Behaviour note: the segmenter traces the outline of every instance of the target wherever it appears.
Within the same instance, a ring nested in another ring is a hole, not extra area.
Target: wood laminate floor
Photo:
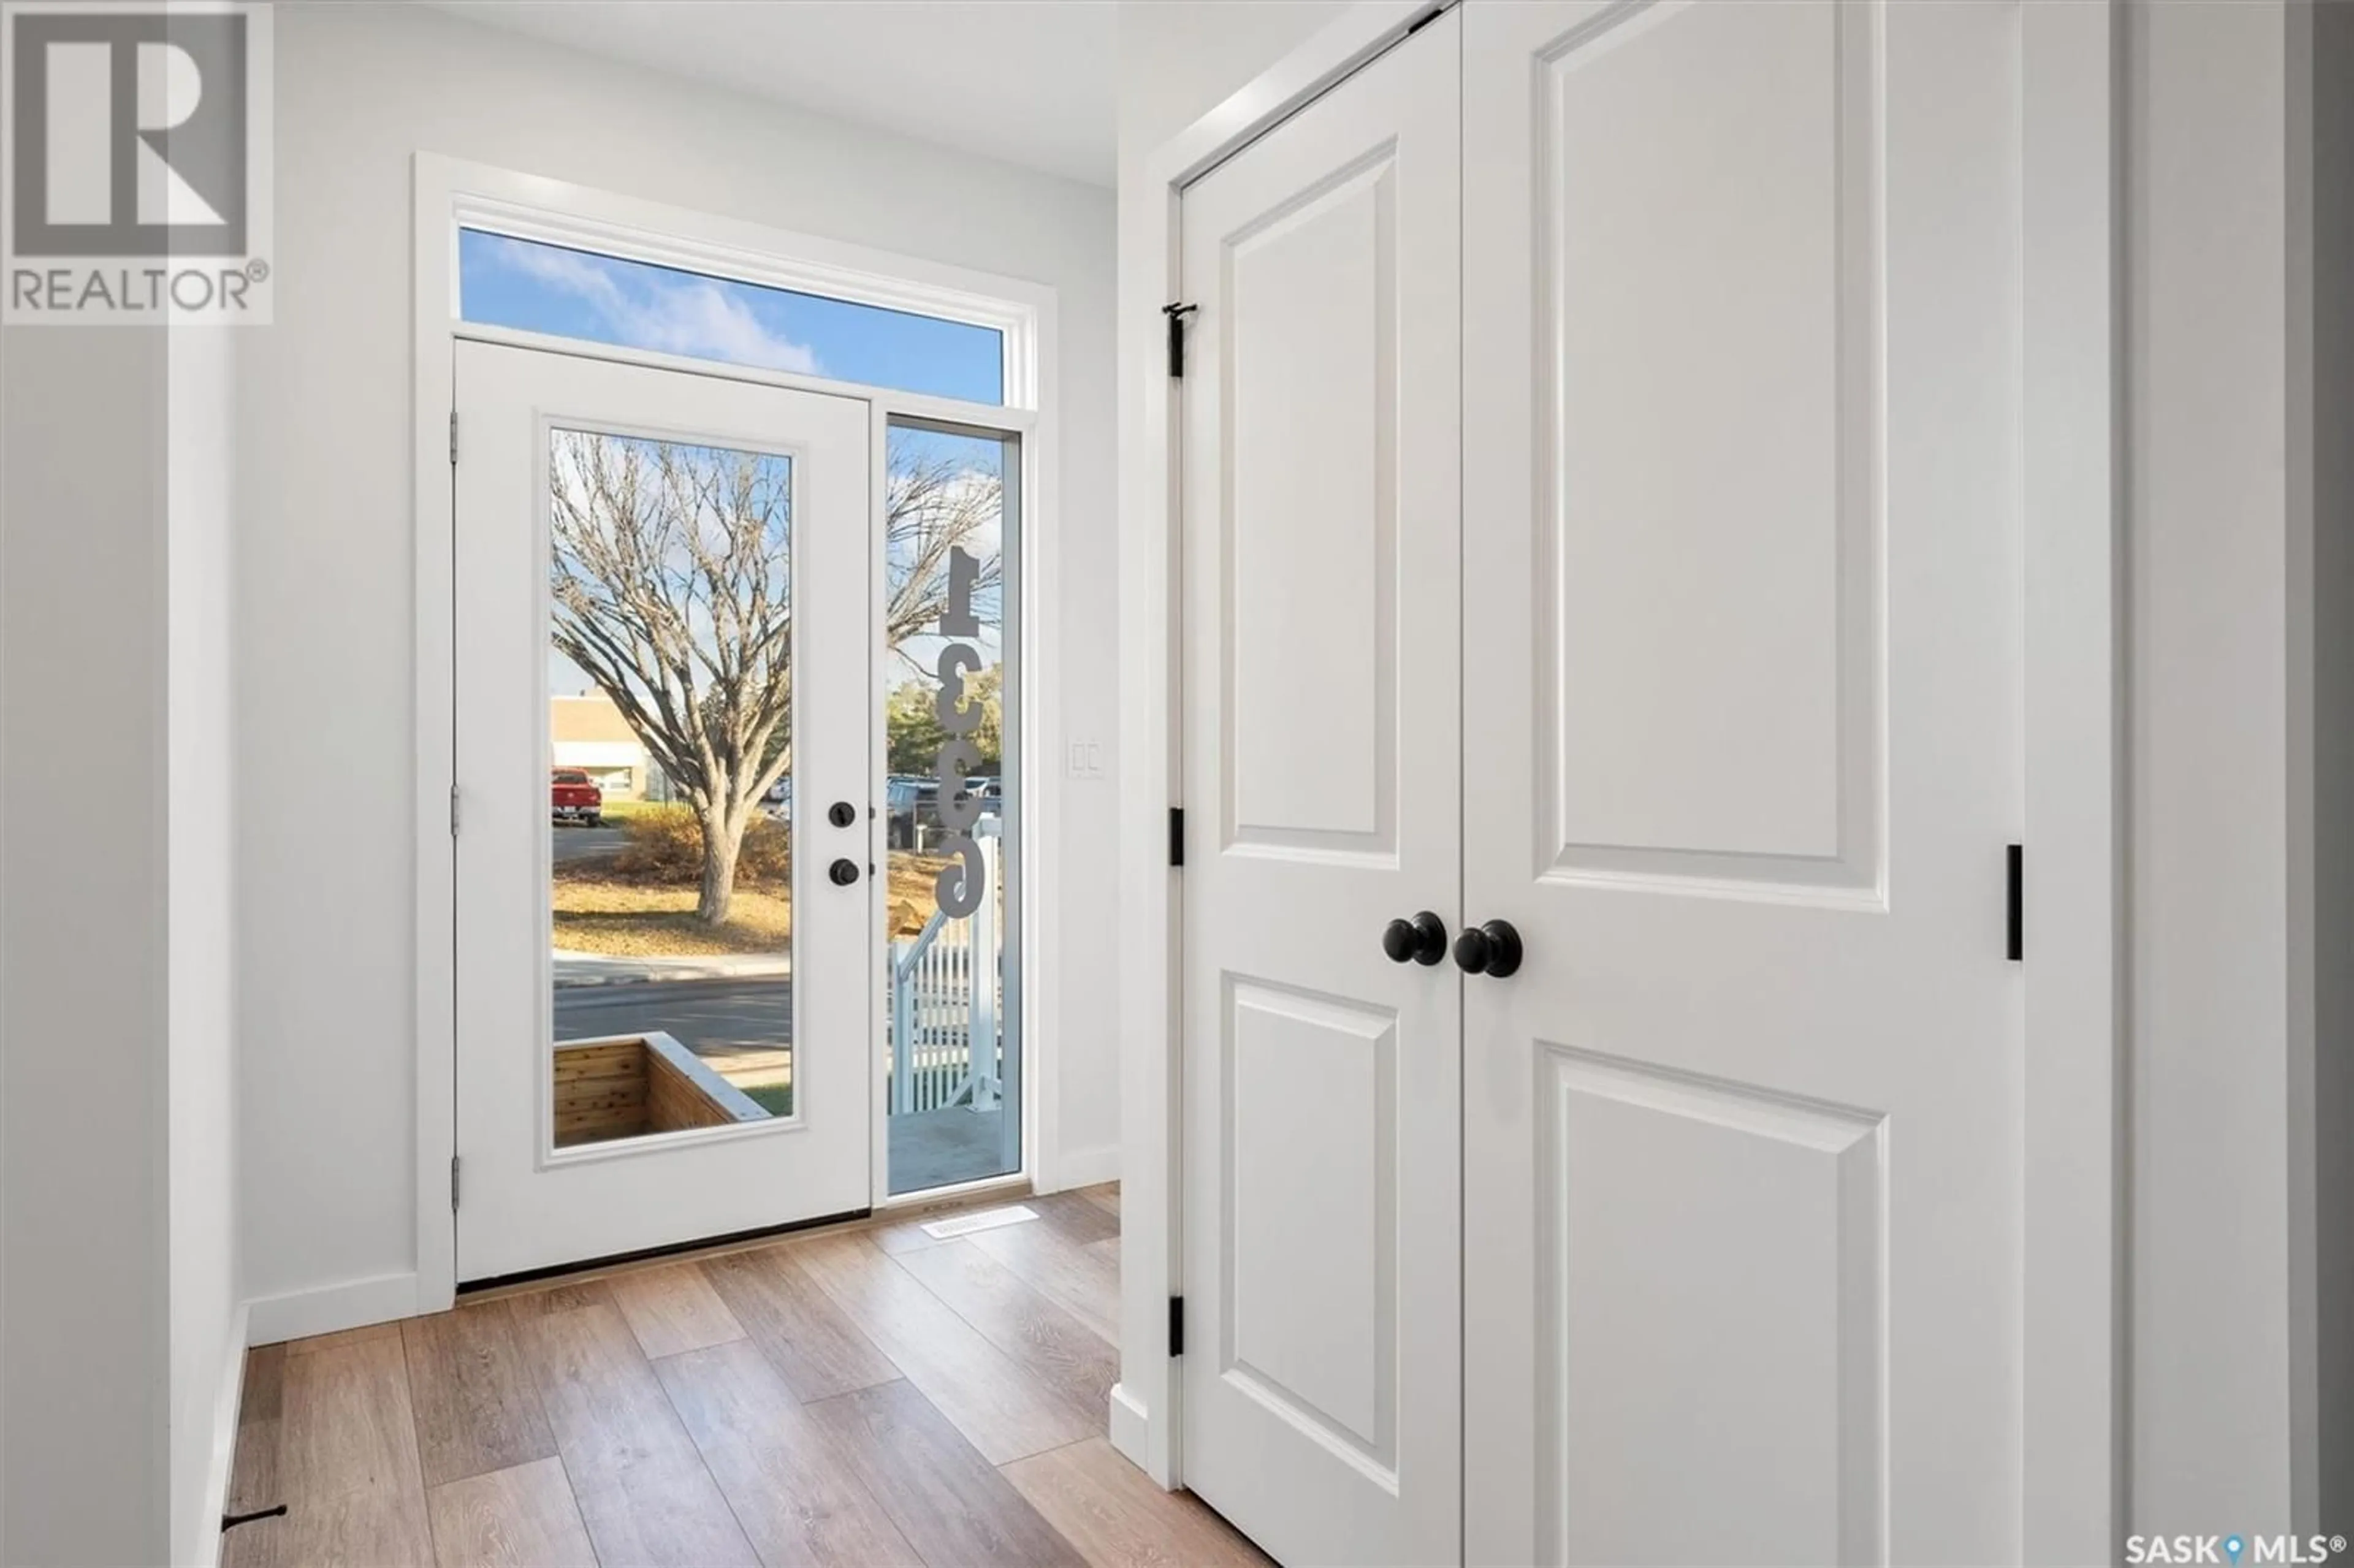
[[[570,1568],[1028,1565],[1043,1568],[1264,1564],[1267,1559],[1189,1493],[1165,1494],[1108,1446],[1106,1402],[1117,1370],[1119,1192],[1115,1186],[1024,1201],[1039,1219],[942,1242],[921,1228],[940,1214],[854,1226],[468,1300],[451,1312],[257,1349],[249,1355],[229,1507],[234,1514],[287,1504],[288,1515],[234,1527],[225,1540],[226,1568],[452,1568],[478,1564]]]

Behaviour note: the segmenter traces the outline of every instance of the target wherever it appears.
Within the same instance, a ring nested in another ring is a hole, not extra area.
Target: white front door
[[[1184,1051],[1184,1480],[1275,1556],[1287,1563],[1435,1564],[1459,1552],[1458,973],[1447,963],[1392,962],[1382,946],[1387,922],[1432,911],[1450,925],[1458,900],[1458,18],[1445,16],[1186,190],[1182,215],[1188,352],[1182,390],[1186,862],[1182,909]]]
[[[869,1194],[875,921],[869,893],[873,582],[868,406],[856,400],[551,353],[461,342],[456,354],[456,729],[458,1278],[473,1281],[864,1209]]]
[[[2020,5],[2013,4],[1530,4],[1470,5],[1465,30],[1465,920],[1510,922],[1525,948],[1517,973],[1464,981],[1467,1547],[1472,1561],[1513,1563],[2004,1562],[2020,1553],[2022,988],[2005,950],[2005,847],[2021,830]]]

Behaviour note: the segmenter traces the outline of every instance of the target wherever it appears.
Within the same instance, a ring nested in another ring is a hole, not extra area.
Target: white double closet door
[[[1183,556],[1184,1478],[1285,1563],[1840,1563],[2015,1560],[2020,1549],[2023,988],[2004,945],[2006,848],[2022,826],[2020,5],[1837,0],[1637,5],[1468,0],[1188,187],[1180,213],[1190,345],[1182,397]],[[1465,968],[1391,959],[1384,928],[1420,912],[1521,944],[1518,969]]]

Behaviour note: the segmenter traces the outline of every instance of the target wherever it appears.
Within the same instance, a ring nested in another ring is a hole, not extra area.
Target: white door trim
[[[2026,904],[2023,1542],[2030,1563],[2110,1561],[2121,1548],[2126,1516],[2125,1324],[2127,1234],[2122,1224],[2126,1039],[2120,999],[2126,946],[2122,720],[2119,375],[2117,16],[2110,2],[2024,7],[2023,224]]]
[[[2028,874],[2023,1542],[2032,1563],[2105,1561],[2115,1552],[2124,1517],[2123,1231],[2120,1223],[2122,847],[2116,493],[2115,20],[2112,0],[2022,6],[2027,422],[2025,443]],[[1114,1444],[1164,1486],[1182,1484],[1179,1381],[1166,1342],[1169,1298],[1182,1293],[1178,892],[1167,858],[1167,809],[1180,803],[1177,429],[1156,320],[1123,322],[1124,374],[1140,392],[1137,421],[1123,429],[1120,546],[1122,806],[1119,911],[1123,1131],[1122,1366],[1110,1413]],[[1130,313],[1177,299],[1179,199],[1185,185],[1394,43],[1438,5],[1427,0],[1363,0],[1156,152],[1123,190],[1119,296]]]
[[[1057,668],[1058,291],[1053,287],[419,151],[412,159],[412,471],[416,568],[414,613],[416,1187],[415,1312],[439,1312],[455,1300],[455,1228],[449,1191],[455,1147],[455,875],[449,804],[454,779],[454,498],[450,448],[457,341],[488,341],[856,397],[872,405],[878,430],[893,413],[1019,433],[1022,439],[1020,783],[1023,792],[1020,953],[1030,975],[1054,975],[1059,919],[1051,901],[1033,893],[1055,885],[1059,861],[1060,713],[1051,673]],[[457,231],[461,223],[707,273],[989,325],[1005,334],[1005,404],[991,406],[465,323],[459,319]],[[1023,1173],[1039,1191],[1055,1188],[1059,1025],[1055,988],[1039,983],[1023,987]],[[887,1205],[879,1121],[871,1201]],[[874,789],[881,799],[883,750],[877,740]],[[885,504],[878,468],[872,505]]]

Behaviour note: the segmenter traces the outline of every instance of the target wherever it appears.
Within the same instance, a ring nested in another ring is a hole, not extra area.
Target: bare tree
[[[996,597],[1002,589],[1002,550],[994,538],[982,550],[981,535],[1000,521],[1002,501],[1002,479],[937,454],[907,457],[893,464],[886,474],[886,559],[888,566],[885,615],[886,645],[897,653],[913,636],[937,630],[948,596],[948,565],[950,553],[960,545],[979,558],[973,591],[977,604]]]
[[[696,815],[705,849],[696,915],[712,925],[727,919],[742,839],[763,796],[790,766],[792,618],[790,474],[785,460],[756,454],[559,429],[550,455],[552,643],[607,694]],[[996,519],[998,482],[938,461],[917,461],[888,475],[886,634],[893,648],[938,620],[949,554]],[[992,548],[982,580],[994,585],[999,567]]]

